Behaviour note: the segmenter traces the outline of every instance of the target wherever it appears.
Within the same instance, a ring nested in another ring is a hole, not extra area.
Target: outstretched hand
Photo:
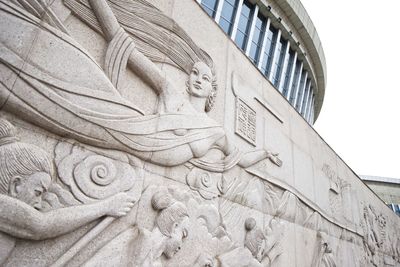
[[[274,153],[268,152],[268,157],[271,162],[280,167],[284,164],[283,163],[282,160],[278,157],[279,155],[279,153]]]
[[[106,199],[106,209],[107,207],[106,215],[114,217],[119,217],[127,215],[127,213],[131,210],[134,205],[135,201],[136,201],[134,197],[130,196],[126,193],[119,193]]]

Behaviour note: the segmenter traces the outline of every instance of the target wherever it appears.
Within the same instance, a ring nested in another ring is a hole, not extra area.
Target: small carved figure
[[[97,266],[106,260],[108,266],[131,266],[154,267],[159,267],[163,266],[162,259],[168,260],[180,251],[184,240],[188,235],[187,222],[188,224],[188,214],[186,206],[181,202],[174,199],[170,193],[165,190],[160,190],[155,193],[151,200],[151,207],[158,212],[155,221],[155,225],[151,231],[143,228],[131,227],[120,234],[96,253],[96,255],[87,262],[84,267]]]
[[[315,267],[335,267],[337,266],[334,259],[332,249],[328,241],[328,237],[326,233],[322,232],[318,232],[317,235],[317,240],[312,266]]]
[[[383,237],[382,237],[385,232],[383,227],[387,224],[382,216],[377,216],[372,205],[364,206],[364,247],[366,254],[367,260],[374,266],[378,266],[380,261],[378,253],[380,248],[382,248],[383,244]]]
[[[282,253],[281,241],[283,234],[283,229],[282,225],[278,223],[277,219],[271,219],[269,228],[264,232],[257,227],[255,219],[250,217],[246,219],[245,223],[245,227],[247,232],[245,238],[245,247],[249,249],[255,259],[259,262],[266,266],[270,266],[275,259]]]
[[[159,191],[154,194],[151,201],[153,209],[159,212],[156,218],[155,225],[151,234],[152,240],[159,239],[158,246],[152,248],[152,253],[154,258],[159,258],[163,253],[168,258],[172,258],[181,248],[183,240],[188,236],[188,230],[185,223],[188,218],[187,207],[181,202],[174,200],[170,193]]]
[[[215,260],[216,262],[216,260],[205,254],[201,254],[197,257],[196,261],[192,264],[192,267],[215,267],[216,265]]]
[[[125,193],[120,193],[101,201],[86,205],[74,206],[41,212],[43,198],[52,182],[53,166],[45,151],[36,146],[18,141],[15,127],[6,120],[0,119],[0,236],[2,245],[0,249],[0,264],[4,262],[10,254],[14,247],[16,238],[35,240],[41,240],[56,237],[70,232],[104,215],[116,217],[124,216],[133,206],[133,199]]]
[[[210,259],[204,256],[198,258],[196,263],[212,264],[216,263],[216,266],[227,267],[237,266],[238,267],[252,267],[271,266],[282,253],[281,241],[283,237],[283,225],[273,218],[270,222],[265,232],[259,228],[257,226],[255,219],[250,217],[246,219],[245,224],[246,234],[244,242],[244,247],[237,247],[216,257],[216,259],[212,261],[204,261],[204,259]],[[203,267],[207,265],[199,265]]]

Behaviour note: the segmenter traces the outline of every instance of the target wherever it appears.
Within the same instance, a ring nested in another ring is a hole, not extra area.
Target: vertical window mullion
[[[267,18],[267,21],[264,34],[260,56],[258,64],[258,69],[262,69],[261,68],[263,61],[265,50],[266,45],[267,41],[268,32],[270,25],[270,18]]]
[[[282,85],[282,95],[286,98],[288,98],[288,94],[290,90],[290,85],[293,72],[293,69],[297,59],[296,51],[289,49],[289,56],[287,65],[285,70],[284,81]]]
[[[249,44],[250,46],[248,56],[256,66],[258,66],[260,61],[261,56],[260,53],[262,49],[265,33],[266,28],[267,20],[262,14],[258,13],[258,15],[255,19],[255,23],[254,32],[253,32],[251,41]]]
[[[308,72],[306,70],[304,73],[304,79],[302,76],[302,78],[299,85],[299,89],[298,98],[295,107],[298,111],[300,114],[301,109],[301,105],[304,97],[307,80],[308,76]]]
[[[264,52],[264,57],[261,66],[261,70],[264,75],[267,79],[270,75],[272,68],[272,63],[274,55],[274,52],[276,48],[278,36],[278,29],[277,29],[270,24],[269,29],[266,30],[267,39],[266,46]]]
[[[400,215],[400,205],[398,204],[392,204],[394,209],[394,212],[398,215]]]
[[[202,7],[209,15],[210,17],[215,18],[218,5],[218,0],[197,0],[198,2]]]
[[[243,3],[240,14],[237,14],[240,16],[236,32],[234,41],[240,48],[243,52],[245,52],[247,43],[248,43],[250,30],[252,23],[253,14],[255,10],[255,5],[251,4],[248,0],[244,0]]]
[[[223,5],[221,10],[221,14],[219,17],[218,23],[225,33],[230,36],[231,35],[235,19],[235,16],[238,8],[238,4],[239,0],[223,0]]]
[[[304,117],[306,108],[307,107],[307,103],[310,92],[311,86],[311,80],[310,78],[307,82],[306,89],[306,93],[303,99],[303,100],[300,110],[302,111],[300,112],[303,117]]]
[[[219,24],[219,21],[221,17],[223,5],[224,4],[224,0],[219,0],[217,7],[215,18],[216,23]]]
[[[279,92],[280,90],[281,94],[283,90],[283,86],[286,74],[285,75],[285,71],[287,67],[289,60],[290,56],[289,51],[290,47],[290,43],[288,40],[287,43],[286,48],[283,61],[282,72],[282,74],[279,80],[277,86]]]
[[[309,112],[307,122],[308,120],[310,124],[312,124],[312,120],[314,109],[313,107],[314,103],[314,95],[312,95],[311,100],[311,102]]]
[[[297,52],[295,52],[295,54],[293,62],[290,76],[290,80],[289,81],[287,94],[286,98],[289,100],[292,93],[292,88],[295,72],[296,68],[297,56]]]
[[[307,102],[307,108],[305,113],[305,117],[308,122],[309,122],[309,119],[308,118],[310,113],[312,98],[313,91],[311,86],[310,90],[310,94]]]
[[[283,70],[283,66],[285,57],[286,50],[288,43],[284,38],[281,38],[281,39],[278,44],[276,52],[278,56],[277,57],[275,61],[274,71],[272,75],[272,79],[271,81],[275,87],[279,90],[279,82],[281,78]]]
[[[245,53],[248,57],[249,55],[250,50],[251,46],[251,43],[253,36],[256,23],[259,9],[258,5],[255,5],[255,9],[253,10],[253,14],[251,24],[248,38],[246,44],[246,51]]]
[[[313,100],[311,110],[311,119],[310,123],[312,124],[314,123],[315,111],[315,96],[313,96]]]
[[[238,26],[240,18],[241,10],[242,10],[243,2],[245,0],[239,0],[238,7],[236,11],[233,27],[231,35],[231,38],[234,42],[236,35]]]
[[[310,105],[311,107],[311,101],[313,92],[313,88],[314,87],[310,86],[310,90],[308,100],[307,98],[307,103],[305,113],[305,117],[307,117],[309,110]]]
[[[295,108],[295,104],[297,100],[298,96],[298,95],[300,84],[302,74],[303,66],[303,62],[300,63],[299,73],[298,71],[298,76],[296,78],[296,82],[294,90],[296,90],[292,93],[294,93],[293,98],[291,102],[291,103]]]
[[[275,45],[273,55],[271,65],[271,69],[268,78],[271,82],[272,78],[272,76],[274,72],[275,65],[275,61],[276,61],[278,56],[279,56],[277,52],[278,43],[280,42],[281,35],[281,31],[282,30],[278,29],[278,34]]]

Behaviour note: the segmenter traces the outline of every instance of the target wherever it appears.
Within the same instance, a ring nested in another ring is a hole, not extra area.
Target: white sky
[[[400,178],[400,43],[400,0],[382,0],[378,1],[366,0],[301,0],[316,28],[322,42],[327,62],[327,84],[325,98],[320,115],[314,127],[324,139],[353,170],[358,174],[382,176]]]

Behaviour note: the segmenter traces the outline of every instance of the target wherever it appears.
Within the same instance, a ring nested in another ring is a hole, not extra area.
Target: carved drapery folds
[[[0,96],[1,116],[10,120],[0,119],[0,264],[7,266],[31,265],[36,266],[247,266],[282,266],[290,255],[284,248],[292,246],[287,240],[294,239],[293,225],[301,227],[303,231],[325,232],[352,244],[363,237],[351,226],[342,224],[289,184],[266,173],[264,168],[285,168],[278,154],[264,148],[243,152],[235,146],[223,127],[207,114],[216,102],[217,89],[216,68],[210,56],[193,41],[178,24],[145,0],[66,0],[57,2],[58,8],[42,0],[12,1],[0,0]],[[374,256],[389,243],[384,234],[386,219],[367,207],[365,218],[364,248],[371,261],[376,265]],[[236,131],[253,145],[258,145],[256,113],[243,98]],[[319,234],[315,244],[316,266],[335,266],[329,244],[323,240],[323,234]],[[80,34],[73,31],[76,23],[81,31],[94,36],[102,49],[84,48]],[[147,89],[149,98],[138,104],[127,90],[127,86],[136,92]],[[348,183],[331,185],[330,191],[339,196],[347,195]],[[177,89],[174,76],[185,77],[186,91]],[[399,239],[391,240],[393,254],[400,258]],[[57,12],[71,12],[68,28]],[[341,209],[345,201],[331,198],[332,209]],[[14,123],[22,133],[20,141]],[[174,75],[164,71],[172,66]],[[161,68],[157,63],[169,64]]]
[[[364,231],[364,235],[363,240],[365,251],[365,262],[374,266],[380,266],[383,264],[383,260],[381,257],[382,253],[384,253],[384,245],[386,241],[387,230],[386,227],[386,221],[385,217],[381,214],[377,213],[372,205],[366,205],[363,209],[363,219],[362,226]]]
[[[265,266],[271,266],[275,259],[283,253],[283,249],[281,245],[281,241],[283,236],[284,228],[282,224],[275,219],[271,219],[268,227],[265,231],[257,227],[256,222],[254,218],[250,218],[246,219],[245,224],[246,231],[245,242],[244,244],[246,248],[250,250],[254,258]]]
[[[337,265],[334,258],[331,243],[329,242],[327,234],[323,232],[318,232],[317,234],[317,238],[316,247],[314,251],[313,261],[312,266],[319,267],[336,267]]]

